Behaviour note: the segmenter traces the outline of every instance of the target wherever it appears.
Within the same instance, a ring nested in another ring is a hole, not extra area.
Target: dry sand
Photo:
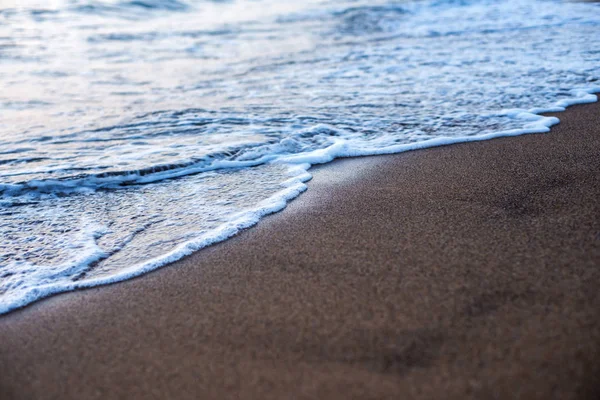
[[[600,103],[575,107],[559,115],[562,121],[550,134],[525,136],[418,151],[392,156],[343,160],[316,169],[308,191],[284,210],[229,241],[204,250],[173,265],[129,282],[56,296],[0,318],[0,398],[5,399],[305,399],[413,399],[490,399],[598,399],[600,390]]]

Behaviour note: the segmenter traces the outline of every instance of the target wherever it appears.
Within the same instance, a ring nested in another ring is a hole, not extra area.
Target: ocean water
[[[123,280],[150,271],[236,233],[256,223],[264,215],[279,210],[306,189],[310,165],[340,157],[392,153],[419,148],[549,130],[559,120],[536,115],[544,111],[558,111],[571,104],[595,101],[600,88],[600,4],[545,0],[480,1],[472,0],[391,1],[387,0],[308,0],[292,2],[269,0],[7,0],[0,4],[0,314],[54,293]]]

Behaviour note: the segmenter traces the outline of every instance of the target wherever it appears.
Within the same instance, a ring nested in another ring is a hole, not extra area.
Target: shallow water
[[[507,1],[300,1],[249,0],[213,1],[153,0],[137,1],[17,0],[0,3],[0,250],[0,314],[52,293],[125,279],[155,268],[254,224],[262,215],[278,210],[305,189],[309,164],[331,161],[335,157],[388,153],[448,143],[547,130],[556,120],[534,114],[592,100],[600,87],[600,11],[599,4],[525,0]]]

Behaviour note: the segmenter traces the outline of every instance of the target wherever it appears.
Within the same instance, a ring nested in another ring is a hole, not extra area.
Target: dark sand
[[[200,252],[168,267],[129,282],[57,296],[0,318],[0,398],[5,399],[303,399],[448,398],[599,399],[600,390],[600,103],[574,107],[559,116],[563,122],[549,134],[523,136],[412,152],[394,156],[344,160],[316,169],[308,191],[281,213],[271,216],[238,237]]]

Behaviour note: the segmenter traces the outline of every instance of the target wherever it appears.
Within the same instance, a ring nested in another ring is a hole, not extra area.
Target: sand
[[[5,399],[384,399],[597,399],[600,391],[600,103],[574,107],[558,115],[562,121],[550,134],[531,135],[417,151],[398,155],[342,160],[312,170],[314,177],[307,192],[280,213],[267,218],[240,235],[138,279],[104,287],[56,296],[0,318],[0,398]]]

